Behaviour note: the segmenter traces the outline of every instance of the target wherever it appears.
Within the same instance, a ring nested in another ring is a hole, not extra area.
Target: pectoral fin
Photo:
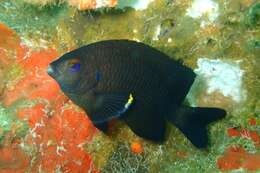
[[[90,116],[91,120],[95,123],[93,124],[100,124],[108,121],[114,118],[117,118],[127,111],[132,104],[134,100],[132,94],[121,94],[123,93],[108,94],[104,93],[106,94],[97,93],[95,97],[96,97],[96,102],[95,107],[91,113]]]

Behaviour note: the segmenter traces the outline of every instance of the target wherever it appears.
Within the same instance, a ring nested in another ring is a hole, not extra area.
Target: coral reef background
[[[260,171],[260,38],[260,3],[256,0],[153,0],[86,1],[24,0],[1,0],[0,7],[0,160],[0,173],[70,172],[75,173],[87,172],[100,173],[134,173],[231,172],[255,172]],[[206,106],[222,107],[228,111],[227,118],[209,126],[210,147],[206,150],[198,150],[172,125],[168,124],[167,141],[162,144],[154,144],[135,136],[127,126],[121,122],[111,122],[110,136],[106,136],[96,129],[83,111],[64,96],[56,82],[47,75],[46,68],[49,63],[63,53],[86,44],[105,39],[131,39],[144,42],[181,61],[195,71],[198,76],[186,100],[187,105],[208,107]],[[79,6],[83,4],[100,2],[104,5]]]

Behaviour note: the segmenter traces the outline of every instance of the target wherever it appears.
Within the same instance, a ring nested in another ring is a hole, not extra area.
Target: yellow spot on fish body
[[[131,93],[130,94],[128,100],[124,107],[126,108],[124,109],[128,109],[129,107],[132,103],[134,99]]]

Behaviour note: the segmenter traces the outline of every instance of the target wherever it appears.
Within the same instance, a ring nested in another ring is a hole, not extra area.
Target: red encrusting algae
[[[228,128],[227,131],[228,136],[233,137],[240,136],[240,131],[235,128]]]
[[[3,24],[0,23],[0,35],[1,33],[0,42],[0,47],[2,48],[4,47],[6,49],[13,50],[17,48],[19,46],[20,40],[19,38],[14,31],[10,29]]]
[[[26,172],[27,168],[29,165],[30,156],[29,158],[28,154],[27,156],[23,150],[15,144],[10,145],[12,146],[5,146],[4,148],[0,148],[0,173],[22,173]]]
[[[32,129],[32,131],[27,137],[25,141],[27,145],[35,146],[39,147],[40,152],[38,156],[37,155],[38,160],[34,166],[32,171],[38,171],[41,166],[42,171],[51,172],[54,170],[59,169],[65,172],[86,172],[92,168],[92,162],[89,154],[84,151],[83,146],[84,144],[92,139],[95,129],[87,118],[83,112],[77,112],[72,109],[64,109],[62,106],[61,109],[56,111],[52,117],[48,117],[44,111],[43,105],[39,104],[28,110],[28,108],[24,109],[19,112],[19,117],[25,117],[29,118],[29,122],[34,122],[35,122],[34,117],[35,113],[40,112],[41,117]],[[31,121],[29,117],[34,119]]]
[[[249,125],[253,126],[257,125],[257,121],[256,118],[250,118],[248,121]]]
[[[247,129],[243,128],[242,128],[239,130],[235,128],[231,128],[227,129],[227,134],[231,137],[239,137],[251,139],[253,142],[254,140],[254,144],[259,147],[260,145],[260,138],[259,134],[255,131],[251,131]]]
[[[6,106],[10,106],[16,101],[20,99],[33,100],[37,103],[31,107],[19,108],[17,111],[17,117],[28,122],[30,128],[29,132],[24,139],[21,139],[22,143],[12,143],[12,147],[5,145],[0,148],[0,154],[3,153],[5,157],[0,157],[0,173],[11,172],[25,172],[26,169],[30,172],[37,172],[41,171],[48,172],[53,172],[57,171],[78,173],[85,172],[98,172],[94,167],[90,155],[84,150],[83,146],[90,141],[97,130],[92,124],[83,111],[79,111],[60,90],[58,85],[52,78],[48,76],[46,70],[49,63],[58,57],[59,53],[55,49],[51,48],[46,50],[34,51],[21,44],[20,40],[14,32],[3,25],[0,24],[0,34],[5,35],[5,39],[0,39],[0,53],[5,55],[6,59],[0,61],[6,61],[9,59],[15,59],[15,61],[9,61],[8,63],[16,64],[23,68],[24,76],[13,86],[4,90],[2,101]],[[5,52],[10,50],[15,51],[15,54],[8,54]],[[24,146],[27,146],[26,153],[23,150]]]
[[[228,148],[227,148],[223,156],[217,159],[217,167],[223,171],[229,171],[242,168],[249,171],[255,171],[260,170],[260,153],[248,153],[243,147],[239,146],[232,146]],[[236,137],[245,138],[254,142],[255,147],[260,147],[260,138],[259,134],[255,131],[249,130],[245,128],[241,127],[237,128],[229,128],[227,129],[227,133],[229,137]],[[252,118],[248,121],[249,125],[253,126],[257,124],[256,119]]]
[[[240,147],[232,146],[231,147],[227,149],[224,155],[225,156],[220,157],[217,161],[218,168],[222,170],[223,171],[228,171],[243,168],[249,171],[256,171],[260,169],[260,155],[259,153],[255,154],[252,154],[245,151],[244,148]]]

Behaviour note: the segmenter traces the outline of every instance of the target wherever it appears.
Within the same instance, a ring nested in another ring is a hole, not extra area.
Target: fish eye
[[[81,65],[79,61],[77,60],[72,60],[70,61],[69,62],[69,71],[72,72],[78,72],[80,69]]]

